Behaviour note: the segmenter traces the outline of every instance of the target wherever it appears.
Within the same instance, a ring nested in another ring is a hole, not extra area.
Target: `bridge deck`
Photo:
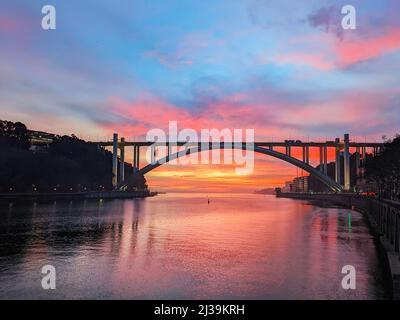
[[[325,147],[323,146],[331,147],[342,146],[343,142],[338,144],[333,141],[329,141],[325,142],[255,142],[254,145],[260,147],[284,147],[288,146],[297,147]],[[168,145],[177,146],[175,145],[181,146],[185,145],[194,146],[204,143],[206,144],[211,142],[181,142],[183,141],[175,142],[157,142],[141,141],[133,142],[124,141],[123,145],[127,147],[130,146],[152,146],[150,145],[159,146],[170,146]],[[380,147],[384,145],[383,143],[375,142],[350,142],[350,147]],[[94,142],[102,146],[106,147],[113,145],[113,141],[103,141],[99,142]],[[120,141],[118,145],[122,145]],[[225,144],[222,141],[221,144]]]

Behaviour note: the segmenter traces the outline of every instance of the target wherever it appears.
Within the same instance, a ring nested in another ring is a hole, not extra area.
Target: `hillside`
[[[61,136],[28,130],[24,124],[19,122],[15,123],[0,120],[0,146],[1,150],[0,157],[0,192],[55,192],[112,190],[112,153],[93,143],[84,141],[73,135],[69,136]],[[147,188],[144,177],[135,180],[139,189]],[[125,163],[125,171],[127,175],[132,174],[133,170],[131,164]]]

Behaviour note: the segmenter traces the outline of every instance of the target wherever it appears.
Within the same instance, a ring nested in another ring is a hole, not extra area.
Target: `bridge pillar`
[[[324,167],[323,165],[324,170],[324,174],[326,175],[328,174],[327,167],[327,145],[324,145]]]
[[[124,181],[125,177],[125,166],[124,168],[125,160],[125,138],[121,137],[120,154],[120,182]]]
[[[112,185],[115,187],[117,185],[118,181],[118,141],[118,134],[116,133],[114,133],[113,138],[113,154],[112,171],[113,175],[112,180]]]
[[[356,177],[360,176],[359,175],[360,161],[360,147],[356,147],[356,155],[355,153],[356,159],[355,163],[356,173]]]
[[[304,145],[302,148],[302,150],[303,162],[306,163],[306,150]]]
[[[156,153],[156,149],[155,149],[154,145],[151,145],[150,149],[151,155],[151,163],[155,162]]]
[[[309,156],[309,147],[307,144],[306,149],[306,162],[308,165],[310,161]]]
[[[132,156],[133,154],[132,161],[133,173],[135,173],[136,165],[135,167],[136,163],[136,147],[134,144],[133,148],[133,152]]]
[[[340,140],[341,139],[337,138],[335,140],[336,147],[335,152],[335,181],[340,184],[341,176],[340,167]]]
[[[362,148],[362,165],[365,166],[366,162],[366,148],[364,145]]]
[[[344,137],[344,189],[346,190],[350,190],[351,186],[350,185],[350,156],[349,145],[350,141],[349,138],[349,134],[345,134]]]
[[[322,173],[323,171],[323,148],[324,147],[320,146],[319,155],[320,153],[320,164],[319,168]]]
[[[291,146],[290,145],[286,145],[286,154],[287,156],[291,156]]]
[[[133,147],[133,167],[134,173],[137,169],[137,147],[135,144]]]
[[[134,173],[137,170],[139,170],[139,157],[140,149],[139,149],[140,147],[136,145],[134,145],[133,150],[133,163]]]
[[[137,150],[136,155],[137,156],[136,163],[136,167],[139,171],[140,163],[139,165],[140,159],[140,146],[137,146]]]

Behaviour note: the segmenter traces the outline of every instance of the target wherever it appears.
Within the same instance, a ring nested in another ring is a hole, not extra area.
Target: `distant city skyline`
[[[341,8],[347,2],[327,0],[313,0],[297,2],[286,0],[210,1],[119,1],[117,7],[108,1],[49,1],[57,10],[57,29],[45,31],[41,28],[41,3],[18,0],[0,4],[0,84],[1,120],[22,121],[31,129],[61,134],[75,134],[84,139],[103,139],[117,132],[128,139],[143,139],[148,130],[156,128],[167,129],[168,121],[176,120],[181,128],[230,128],[255,129],[256,139],[273,139],[330,140],[348,133],[359,142],[365,139],[379,141],[383,135],[391,137],[399,131],[400,115],[400,22],[398,18],[400,4],[397,0],[372,1],[358,0],[351,3],[357,10],[357,30],[341,30]],[[278,160],[256,155],[255,173],[246,177],[234,175],[234,166],[220,165],[195,165],[159,168],[148,175],[149,184],[155,189],[185,191],[248,191],[282,185],[297,175],[298,169]],[[319,158],[316,150],[310,154],[311,160]],[[329,161],[335,156],[329,153]]]

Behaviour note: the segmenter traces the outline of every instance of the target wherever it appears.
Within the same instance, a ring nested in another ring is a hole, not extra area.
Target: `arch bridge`
[[[127,142],[124,138],[118,139],[118,134],[114,133],[112,141],[100,142],[96,142],[102,147],[112,147],[113,159],[113,185],[116,189],[124,188],[125,172],[124,166],[125,160],[125,148],[129,147],[133,147],[133,164],[134,172],[145,174],[155,169],[161,165],[182,157],[199,152],[219,149],[223,150],[232,148],[252,151],[279,159],[289,163],[307,172],[315,177],[325,184],[334,192],[340,192],[350,190],[350,163],[351,149],[356,156],[356,171],[365,164],[368,147],[375,154],[379,153],[383,147],[383,143],[369,142],[350,142],[349,134],[345,134],[343,140],[337,137],[334,141],[316,142],[303,142],[299,140],[287,140],[280,142],[256,142],[249,144],[245,142],[241,143],[207,142],[165,142],[135,141]],[[331,147],[335,150],[335,178],[333,179],[328,176],[327,164],[328,164],[328,151]],[[140,169],[140,148],[150,148],[151,162]],[[310,163],[310,148],[315,148],[319,150],[319,168],[313,167]],[[166,147],[167,151],[165,156],[155,160],[156,151],[158,147]],[[302,159],[295,158],[292,154],[293,148],[301,148]],[[343,156],[344,170],[343,174],[344,178],[343,184],[341,184],[341,169],[340,160]],[[173,148],[185,146],[184,150],[173,152]],[[281,148],[285,148],[285,152],[276,151],[276,148]]]

